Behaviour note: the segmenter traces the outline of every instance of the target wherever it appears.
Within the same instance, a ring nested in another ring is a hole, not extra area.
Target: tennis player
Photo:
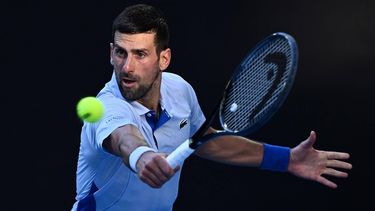
[[[112,77],[97,96],[105,105],[105,114],[101,121],[94,123],[84,123],[81,134],[81,142],[78,161],[76,182],[77,194],[72,210],[136,210],[140,211],[171,210],[178,193],[178,186],[182,165],[173,169],[165,159],[167,155],[196,132],[205,119],[198,102],[195,92],[189,83],[176,74],[166,72],[171,60],[171,50],[168,45],[169,39],[168,25],[158,9],[148,5],[141,4],[126,7],[113,22],[113,41],[110,45],[110,59],[114,69]],[[237,136],[222,136],[201,146],[195,153],[204,158],[232,165],[255,167],[268,170],[288,172],[299,177],[319,182],[331,188],[337,188],[336,184],[322,176],[325,175],[344,178],[349,175],[343,171],[351,169],[351,164],[345,161],[350,157],[348,153],[315,150],[313,146],[317,135],[312,131],[305,141],[293,148],[265,144]],[[216,132],[211,127],[208,133]]]

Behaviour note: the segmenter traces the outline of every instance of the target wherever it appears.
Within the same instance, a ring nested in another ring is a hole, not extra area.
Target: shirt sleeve
[[[103,149],[102,145],[104,140],[116,129],[122,126],[130,124],[134,125],[138,128],[138,121],[136,116],[130,104],[124,100],[111,96],[102,96],[98,99],[103,102],[105,111],[102,119],[96,124],[95,128],[95,132],[94,136],[95,144],[98,148]]]
[[[202,111],[195,92],[191,85],[189,83],[188,86],[188,92],[190,100],[191,113],[191,117],[190,122],[191,122],[190,133],[190,137],[193,136],[200,127],[204,122],[206,118],[205,117],[203,112]]]

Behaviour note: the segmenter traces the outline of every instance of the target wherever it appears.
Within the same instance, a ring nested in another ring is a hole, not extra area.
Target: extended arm
[[[292,174],[297,176],[303,178],[319,182],[331,188],[337,188],[336,184],[321,175],[326,175],[344,178],[349,175],[345,172],[336,169],[351,169],[352,165],[350,163],[342,161],[349,158],[349,154],[341,152],[323,151],[314,149],[313,146],[316,140],[316,134],[312,131],[307,139],[295,147],[290,150],[290,154],[287,155],[288,161],[286,170]],[[204,158],[215,161],[235,165],[261,167],[262,163],[265,159],[264,155],[265,144],[261,143],[237,136],[219,136],[216,140],[207,142],[196,151],[196,154]],[[279,155],[273,155],[272,153],[265,156],[281,156]],[[210,129],[209,133],[216,131],[214,129]]]

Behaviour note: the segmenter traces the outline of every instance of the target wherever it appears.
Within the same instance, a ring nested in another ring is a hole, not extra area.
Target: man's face
[[[123,96],[127,100],[139,100],[146,97],[151,97],[152,94],[159,91],[161,76],[161,71],[159,65],[159,55],[157,55],[156,48],[154,41],[155,33],[123,34],[116,31],[114,38],[114,42],[111,46],[111,57],[118,85]]]

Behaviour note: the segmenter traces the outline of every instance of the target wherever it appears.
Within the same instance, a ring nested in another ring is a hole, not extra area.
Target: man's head
[[[156,8],[149,5],[141,4],[130,6],[122,11],[113,22],[112,31],[112,36],[113,40],[116,32],[127,34],[135,34],[149,32],[155,32],[155,44],[157,48],[157,52],[159,53],[169,47],[169,30],[168,25],[161,11]]]
[[[160,11],[153,7],[148,5],[141,4],[128,7],[118,15],[113,24],[113,43],[111,43],[111,62],[114,67],[117,81],[122,94],[126,100],[151,101],[153,102],[159,99],[161,78],[161,72],[167,68],[169,64],[171,56],[170,50],[168,47],[169,37],[168,26]]]

